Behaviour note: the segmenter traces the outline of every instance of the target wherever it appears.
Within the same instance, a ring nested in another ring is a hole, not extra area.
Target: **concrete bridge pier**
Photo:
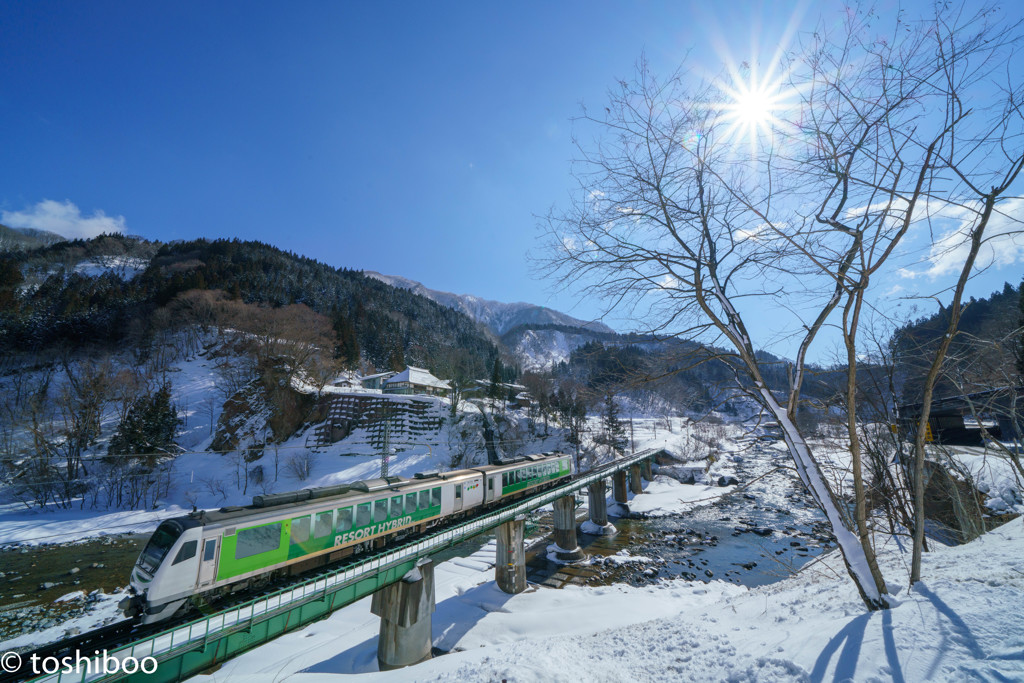
[[[629,514],[628,501],[627,476],[625,469],[613,473],[612,477],[613,483],[613,495],[615,503],[612,509],[612,513],[620,517],[625,516]]]
[[[550,548],[554,553],[556,559],[560,561],[571,562],[583,559],[585,555],[578,545],[577,539],[575,513],[575,495],[567,495],[555,500],[553,504],[554,534],[554,547]]]
[[[653,471],[652,460],[648,458],[642,461],[641,465],[641,469],[643,478],[649,482],[653,481]]]
[[[643,493],[641,478],[641,465],[635,463],[630,466],[629,473],[629,478],[630,490],[633,494],[638,495]]]
[[[372,595],[370,612],[381,617],[378,645],[378,663],[382,671],[405,667],[431,658],[432,639],[431,635],[432,615],[435,609],[434,570],[433,563],[428,557],[418,561],[416,567],[404,575],[400,581],[382,588]]]
[[[608,520],[607,502],[606,493],[607,488],[604,480],[602,479],[588,484],[588,497],[589,519],[584,525],[582,530],[586,533],[597,535],[613,535],[618,531]]]
[[[527,586],[524,538],[525,516],[519,516],[514,519],[499,526],[496,533],[497,544],[496,549],[495,578],[498,587],[504,592],[511,594],[517,594],[523,592]]]

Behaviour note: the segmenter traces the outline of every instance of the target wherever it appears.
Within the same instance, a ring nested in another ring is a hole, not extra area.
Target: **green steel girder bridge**
[[[603,506],[604,479],[615,478],[616,500],[625,500],[625,473],[630,470],[637,491],[641,466],[649,472],[649,464],[657,456],[666,452],[662,449],[648,449],[614,461],[544,492],[429,535],[418,540],[321,574],[289,587],[152,635],[108,651],[108,656],[119,660],[153,658],[159,663],[155,673],[113,674],[78,672],[43,675],[32,680],[49,683],[85,683],[93,681],[137,680],[149,683],[181,681],[287,633],[301,628],[337,610],[398,582],[423,559],[512,521],[543,506],[565,498],[587,487],[599,486]]]

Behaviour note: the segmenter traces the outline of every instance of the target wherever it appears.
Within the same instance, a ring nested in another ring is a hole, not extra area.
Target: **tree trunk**
[[[826,482],[818,464],[813,458],[808,444],[784,408],[767,389],[761,389],[762,401],[779,423],[799,476],[821,510],[825,513],[843,557],[847,570],[867,608],[872,611],[890,608],[882,581],[882,589],[877,585],[867,554],[857,535],[848,529],[838,503]]]

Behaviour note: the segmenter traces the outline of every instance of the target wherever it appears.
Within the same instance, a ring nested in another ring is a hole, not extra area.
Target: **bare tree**
[[[941,9],[927,22],[907,23],[900,15],[886,37],[878,38],[877,17],[852,11],[838,36],[820,29],[784,67],[787,82],[759,95],[777,103],[792,98],[748,127],[772,129],[761,135],[747,135],[741,85],[696,82],[681,72],[661,81],[642,62],[633,81],[620,81],[602,115],[583,114],[582,123],[598,128],[594,144],[579,146],[581,157],[575,170],[581,191],[569,210],[547,216],[548,272],[628,313],[651,334],[694,338],[730,347],[738,383],[779,422],[800,477],[831,525],[851,577],[869,610],[888,607],[885,583],[875,561],[865,521],[864,492],[857,438],[851,438],[857,510],[850,520],[796,422],[809,349],[823,328],[838,316],[851,363],[849,391],[853,391],[860,316],[876,273],[887,263],[909,230],[948,206],[983,215],[984,197],[963,192],[991,176],[992,168],[978,163],[975,154],[991,154],[1003,187],[1017,177],[1018,92],[1004,89],[992,116],[967,130],[962,97],[972,78],[986,77],[1016,39],[1015,29],[991,23],[988,10],[967,16]],[[790,314],[789,335],[796,350],[784,386],[773,386],[744,315],[755,305]],[[856,435],[855,418],[847,426]]]
[[[298,481],[303,482],[309,479],[312,475],[313,468],[315,464],[315,458],[312,452],[307,450],[303,450],[288,457],[285,464],[285,468],[288,474]]]

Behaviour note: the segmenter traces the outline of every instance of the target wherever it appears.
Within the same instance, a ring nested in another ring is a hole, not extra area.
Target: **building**
[[[383,381],[383,392],[390,394],[412,394],[446,396],[451,388],[448,382],[439,379],[425,369],[408,366],[404,370]]]
[[[925,441],[945,444],[966,445],[982,445],[984,441],[982,426],[990,438],[1008,442],[1017,440],[1019,427],[1024,424],[1024,387],[1003,387],[970,394],[933,399],[931,403]],[[915,438],[923,404],[897,405],[897,430],[902,439],[910,441]]]
[[[357,378],[364,389],[382,390],[385,382],[398,373],[392,371],[369,375],[364,377]]]

